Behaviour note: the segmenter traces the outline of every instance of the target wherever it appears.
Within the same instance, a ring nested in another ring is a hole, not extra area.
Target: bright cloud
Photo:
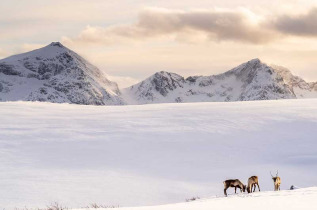
[[[106,27],[98,27],[88,26],[75,38],[64,37],[64,42],[101,43],[111,45],[129,41],[141,41],[161,37],[168,37],[178,41],[189,39],[183,37],[191,37],[191,39],[203,35],[205,41],[223,41],[227,40],[246,43],[257,44],[263,44],[280,39],[288,35],[297,36],[313,36],[317,38],[317,8],[312,9],[305,14],[296,16],[289,15],[277,16],[273,18],[258,16],[249,10],[243,8],[232,10],[227,9],[197,10],[187,11],[150,8],[140,12],[136,23],[123,25],[117,25]]]
[[[122,25],[118,25],[107,27],[97,27],[87,26],[76,38],[64,38],[64,42],[78,42],[95,43],[114,44],[129,41],[138,41],[161,37],[168,37],[180,40],[187,36],[199,36],[204,35],[205,41],[224,40],[230,40],[256,44],[266,43],[277,38],[278,34],[269,28],[263,27],[263,23],[259,21],[262,18],[258,18],[250,11],[245,9],[227,10],[214,9],[210,10],[199,10],[185,11],[150,8],[144,10],[139,14],[137,22],[133,24]]]

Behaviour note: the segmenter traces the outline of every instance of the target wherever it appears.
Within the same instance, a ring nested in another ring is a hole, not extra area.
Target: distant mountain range
[[[139,83],[123,90],[124,97],[129,104],[164,103],[185,102],[234,101],[269,100],[284,99],[317,97],[317,83],[308,83],[299,77],[292,75],[290,71],[285,68],[276,66],[272,67],[263,63],[258,59],[254,59],[246,62],[231,70],[221,74],[209,76],[193,76],[185,78],[177,74],[161,71]]]
[[[13,56],[0,60],[0,101],[46,101],[56,103],[68,103],[92,105],[113,105],[136,104],[162,103],[234,101],[269,100],[300,98],[312,98],[317,97],[317,82],[308,83],[301,78],[292,74],[287,68],[276,66],[269,66],[257,59],[246,62],[231,70],[218,75],[206,76],[192,76],[185,78],[177,74],[163,71],[158,72],[139,83],[125,89],[119,90],[117,83],[110,81],[104,73],[74,52],[65,47],[60,42],[54,42],[44,48]]]

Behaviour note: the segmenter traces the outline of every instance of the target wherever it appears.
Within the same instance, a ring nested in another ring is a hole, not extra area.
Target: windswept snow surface
[[[134,206],[155,205],[182,202],[187,198],[198,196],[204,198],[214,196],[223,196],[223,180],[236,177],[246,184],[248,176],[258,175],[262,192],[274,190],[270,174],[278,170],[282,180],[281,190],[289,189],[291,185],[303,187],[317,186],[317,99],[298,99],[270,101],[197,103],[177,104],[160,104],[129,106],[89,106],[65,104],[55,104],[40,102],[0,102],[0,207],[8,209],[16,207],[44,207],[56,201],[67,207],[82,207],[94,203],[109,205]],[[302,203],[311,197],[308,190],[294,197],[288,191],[276,193],[264,192],[261,196],[267,196],[268,200],[260,200],[257,194],[252,195],[254,201],[251,206],[259,199],[259,206],[277,201],[280,195],[289,195],[287,200],[291,203],[297,201]],[[241,208],[246,208],[249,195],[214,199],[206,202],[231,203],[233,209],[235,202],[243,204]],[[316,188],[312,188],[315,198]],[[196,205],[196,201],[187,205]],[[244,198],[243,202],[235,201]],[[234,192],[230,188],[229,195]],[[290,205],[284,200],[284,205]],[[317,205],[311,205],[312,210]]]
[[[181,203],[166,205],[154,206],[150,206],[127,208],[119,208],[125,210],[210,210],[214,209],[219,210],[238,210],[236,209],[253,210],[255,209],[260,210],[310,210],[315,209],[317,202],[316,198],[317,196],[317,187],[312,187],[310,188],[300,189],[291,191],[269,192],[256,193],[252,194],[237,195],[226,197],[212,197],[210,198],[197,200],[193,202],[185,203]]]

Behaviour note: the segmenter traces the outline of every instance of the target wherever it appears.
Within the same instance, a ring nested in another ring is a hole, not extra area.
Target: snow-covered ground
[[[0,102],[0,207],[8,209],[16,207],[44,207],[54,202],[70,207],[82,207],[94,203],[109,205],[132,206],[157,205],[182,202],[186,199],[195,196],[206,198],[213,196],[223,196],[223,180],[230,178],[238,178],[245,183],[248,177],[254,175],[259,176],[261,191],[273,191],[273,183],[269,174],[279,170],[282,182],[281,189],[288,189],[292,185],[303,187],[317,186],[317,99],[299,99],[292,100],[214,103],[161,104],[130,106],[88,106],[31,102]],[[227,205],[228,209],[240,207],[244,209],[252,198],[251,206],[274,205],[281,197],[283,202],[275,205],[290,205],[310,204],[312,210],[316,204],[316,188],[309,188],[294,191],[272,192],[263,192],[252,195],[234,196],[197,201],[192,203],[169,205],[161,209],[204,209],[212,209],[211,205]],[[230,188],[229,195],[234,192]]]
[[[312,210],[316,208],[317,204],[317,187],[312,187],[310,188],[300,189],[291,191],[269,192],[256,193],[252,194],[236,195],[228,197],[213,197],[204,199],[200,199],[193,202],[172,204],[167,205],[153,206],[136,207],[128,208],[119,208],[125,210],[209,210],[213,209],[220,210],[238,210],[236,209],[252,210],[256,209],[261,210]]]

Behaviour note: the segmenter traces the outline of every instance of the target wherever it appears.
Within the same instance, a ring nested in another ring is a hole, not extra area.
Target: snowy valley
[[[295,209],[300,206],[304,209],[317,203],[311,198],[316,196],[317,151],[316,147],[317,107],[317,83],[309,83],[283,67],[269,66],[258,59],[251,60],[222,74],[209,76],[193,76],[186,78],[174,73],[161,71],[133,86],[120,90],[116,82],[108,80],[107,75],[74,52],[56,41],[43,48],[0,60],[0,195],[0,207],[4,209],[21,208],[44,208],[55,201],[70,208],[84,207],[93,203],[109,206],[121,206],[128,210],[155,209],[232,209],[236,206],[250,204],[246,210],[263,203],[263,208],[278,209]],[[258,175],[262,192],[250,195],[244,194],[234,195],[231,188],[227,199],[223,195],[223,180],[236,177],[246,184],[248,176]],[[273,186],[270,171],[280,171],[283,192],[272,192]],[[193,202],[179,203],[196,196],[203,198]],[[287,191],[291,185],[305,187],[294,191]],[[273,204],[280,199],[286,202],[279,205]],[[86,106],[82,105],[109,105],[105,106]]]
[[[112,209],[135,210],[317,210],[317,0],[234,0],[150,0],[53,0],[0,0],[0,210],[107,210]]]
[[[5,209],[20,208],[43,208],[52,203],[57,202],[69,208],[84,207],[93,203],[123,207],[157,205],[182,202],[196,195],[203,199],[190,203],[153,207],[148,209],[205,209],[224,204],[230,209],[236,208],[235,204],[240,205],[247,209],[246,202],[251,202],[250,208],[259,203],[267,203],[270,207],[279,197],[284,202],[276,205],[289,207],[294,203],[294,208],[303,203],[311,207],[315,205],[316,188],[303,189],[292,191],[273,192],[273,182],[269,173],[278,170],[282,180],[281,189],[288,190],[292,184],[303,188],[316,186],[317,162],[316,132],[317,126],[317,99],[292,99],[288,100],[270,100],[264,101],[162,104],[119,106],[88,106],[39,102],[0,102],[1,130],[0,145],[0,207]],[[233,196],[234,190],[230,189],[228,198],[223,198],[223,181],[232,178],[238,178],[245,184],[251,175],[258,175],[262,193]],[[216,199],[204,200],[213,196],[222,197]]]

